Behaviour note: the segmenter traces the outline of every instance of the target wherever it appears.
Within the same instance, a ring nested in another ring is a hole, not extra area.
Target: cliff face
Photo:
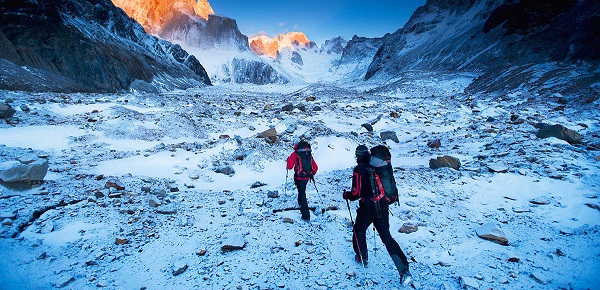
[[[196,58],[186,53],[180,47],[146,34],[141,27],[108,0],[64,0],[26,1],[10,0],[0,3],[0,44],[1,54],[5,59],[1,89],[11,89],[53,91],[87,91],[112,92],[138,90],[151,91],[180,88],[186,88],[210,83],[208,76]],[[22,66],[30,67],[32,71],[24,70]]]
[[[203,49],[234,50],[240,52],[249,51],[248,38],[239,31],[235,20],[227,17],[216,15],[209,15],[207,20],[201,19],[182,13],[176,13],[173,17],[160,28],[157,34],[162,38],[171,41],[183,43],[188,46]]]

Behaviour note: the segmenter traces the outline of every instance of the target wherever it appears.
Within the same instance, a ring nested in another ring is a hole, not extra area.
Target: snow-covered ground
[[[391,232],[411,261],[412,289],[455,289],[463,287],[479,289],[593,289],[600,285],[600,201],[600,153],[554,138],[538,139],[533,123],[561,124],[580,133],[590,143],[600,135],[600,112],[583,104],[560,110],[519,91],[502,98],[459,94],[469,81],[463,76],[441,77],[409,81],[393,89],[379,90],[372,85],[350,89],[331,85],[276,85],[262,86],[230,84],[165,94],[66,95],[4,92],[1,101],[8,101],[17,111],[18,125],[0,124],[0,162],[33,155],[49,159],[50,169],[43,183],[0,186],[0,212],[2,219],[0,246],[0,289],[91,289],[99,287],[113,289],[400,289],[397,273],[377,234],[369,230],[370,265],[365,269],[354,262],[351,241],[350,213],[341,197],[343,188],[349,190],[354,148],[361,143],[370,146],[385,143],[390,147],[400,194],[400,204],[391,206]],[[311,223],[301,222],[299,210],[285,210],[298,205],[291,175],[286,177],[285,160],[301,137],[310,140],[320,170],[307,192],[310,206],[314,207]],[[461,169],[429,169],[429,159],[444,155],[460,158]],[[478,237],[477,230],[490,224],[509,241],[506,246]],[[278,133],[274,142],[257,136],[272,127]],[[395,131],[399,143],[379,138],[383,131]],[[409,234],[398,232],[404,224],[417,225],[417,231]],[[427,141],[440,138],[441,148],[428,148]],[[290,111],[281,109],[290,103],[295,107]],[[353,218],[358,204],[351,203]],[[361,125],[372,124],[373,133]],[[29,113],[19,109],[27,104]]]

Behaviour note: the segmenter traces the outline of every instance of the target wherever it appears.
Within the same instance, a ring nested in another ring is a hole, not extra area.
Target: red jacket
[[[287,160],[287,164],[286,169],[289,170],[294,169],[294,179],[301,180],[308,180],[311,178],[309,177],[299,177],[297,174],[300,167],[301,163],[300,159],[296,152],[297,151],[293,151]],[[314,159],[313,159],[311,155],[312,171],[312,172],[311,176],[316,174],[318,170],[318,166]]]

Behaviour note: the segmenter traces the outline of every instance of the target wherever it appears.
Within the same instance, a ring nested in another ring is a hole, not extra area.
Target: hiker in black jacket
[[[371,184],[369,175],[367,171],[369,167],[370,155],[368,148],[363,145],[359,145],[355,151],[356,159],[358,164],[353,171],[351,191],[344,191],[343,198],[352,201],[360,199],[357,211],[356,222],[353,226],[353,233],[352,242],[355,255],[355,261],[366,267],[368,263],[368,256],[366,238],[366,232],[369,226],[373,224],[392,259],[400,275],[400,282],[404,284],[408,283],[411,275],[409,271],[407,258],[391,235],[389,229],[389,212],[387,203],[383,203],[380,208],[380,216],[378,219],[372,196]]]

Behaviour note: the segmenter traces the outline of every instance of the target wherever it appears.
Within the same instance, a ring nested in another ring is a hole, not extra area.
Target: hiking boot
[[[355,256],[355,261],[360,264],[364,266],[365,267],[367,267],[368,263],[367,259],[361,259],[361,258],[357,253]]]
[[[400,282],[402,286],[405,286],[409,284],[412,278],[412,276],[409,270],[407,268],[405,271],[400,273]]]

